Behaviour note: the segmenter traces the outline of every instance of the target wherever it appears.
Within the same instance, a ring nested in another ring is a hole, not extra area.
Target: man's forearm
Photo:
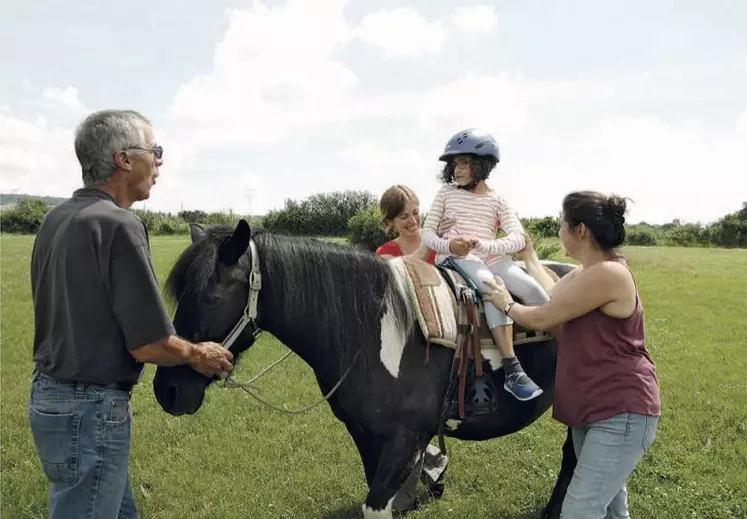
[[[163,339],[136,349],[132,351],[133,357],[140,362],[149,363],[166,366],[171,366],[187,364],[191,364],[196,356],[196,346],[193,344],[175,335],[171,335]]]

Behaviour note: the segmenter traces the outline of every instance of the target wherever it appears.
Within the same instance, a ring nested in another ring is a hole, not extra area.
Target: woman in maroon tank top
[[[646,347],[643,308],[634,279],[624,259],[615,251],[625,240],[625,200],[615,196],[608,197],[596,192],[572,192],[564,198],[560,241],[567,255],[581,263],[576,269],[556,282],[544,271],[530,241],[522,254],[528,271],[550,294],[551,300],[544,305],[528,307],[514,302],[500,279],[496,278],[490,300],[521,325],[537,330],[549,330],[557,339],[558,349],[553,416],[571,428],[578,463],[563,504],[562,515],[569,518],[628,518],[626,480],[655,439],[660,413],[659,387],[654,363]]]

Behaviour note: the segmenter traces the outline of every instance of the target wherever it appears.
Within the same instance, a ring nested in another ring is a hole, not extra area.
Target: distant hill
[[[67,198],[57,197],[43,196],[24,194],[14,194],[2,193],[0,196],[0,206],[12,206],[19,200],[30,198],[39,198],[50,206],[55,206],[67,200]]]

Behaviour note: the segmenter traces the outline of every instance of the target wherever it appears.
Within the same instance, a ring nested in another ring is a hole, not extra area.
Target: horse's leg
[[[371,436],[358,429],[353,425],[345,424],[358,449],[364,469],[366,479],[368,487],[370,488],[376,471],[381,451],[380,443]]]
[[[422,456],[422,446],[418,446],[417,436],[413,431],[401,430],[395,432],[389,440],[382,444],[381,453],[363,510],[365,519],[388,519],[392,517],[392,506],[396,493],[403,485],[412,471],[416,462],[416,457]]]
[[[392,505],[393,512],[405,512],[414,509],[417,501],[417,495],[418,483],[420,479],[423,466],[424,458],[422,451],[420,451],[417,462],[414,463],[413,467],[405,481],[395,495]]]
[[[543,519],[559,519],[563,502],[577,462],[577,458],[575,453],[570,427],[567,430],[567,437],[562,448],[563,457],[562,455],[561,467],[552,495],[542,515]]]

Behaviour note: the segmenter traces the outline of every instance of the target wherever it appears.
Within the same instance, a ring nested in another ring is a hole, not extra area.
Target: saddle
[[[465,419],[465,394],[469,392],[470,414],[489,414],[495,410],[493,397],[497,393],[489,377],[483,377],[483,350],[492,350],[490,357],[501,358],[485,319],[481,296],[474,282],[460,270],[457,264],[447,260],[438,265],[432,265],[415,257],[406,256],[395,259],[403,262],[407,291],[413,304],[421,330],[427,342],[425,362],[429,362],[431,343],[456,350],[450,376],[450,382],[444,406],[452,404],[453,383],[457,383],[458,388],[456,401],[459,419]],[[549,340],[550,336],[545,333],[527,329],[514,323],[514,345]],[[467,369],[469,365],[473,366],[472,370]],[[514,295],[515,300],[522,300]]]

